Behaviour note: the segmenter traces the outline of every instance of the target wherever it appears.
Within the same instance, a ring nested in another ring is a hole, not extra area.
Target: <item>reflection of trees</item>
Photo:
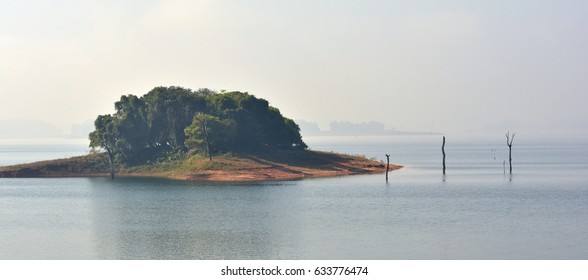
[[[272,186],[263,185],[255,186],[235,186],[223,185],[203,186],[192,183],[163,181],[148,179],[122,179],[117,182],[98,179],[92,179],[92,190],[97,198],[93,208],[94,216],[94,229],[99,258],[116,259],[270,259],[291,257],[297,248],[298,233],[291,224],[297,220],[293,211],[288,211],[288,197],[279,192],[274,192]]]

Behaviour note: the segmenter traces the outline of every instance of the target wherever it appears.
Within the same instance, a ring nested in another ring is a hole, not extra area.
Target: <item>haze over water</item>
[[[311,148],[356,154],[385,159],[384,154],[391,153],[391,162],[406,165],[404,169],[392,173],[387,185],[382,174],[281,182],[247,183],[214,183],[125,178],[112,181],[105,178],[30,179],[0,179],[0,259],[584,259],[588,258],[588,143],[581,140],[554,141],[539,139],[528,140],[519,135],[513,146],[514,175],[504,174],[502,162],[508,156],[503,137],[481,140],[447,138],[447,176],[441,174],[440,136],[348,137],[317,137],[305,139]],[[20,145],[17,153],[12,145],[0,145],[0,166],[12,162],[27,154],[38,154],[38,148]],[[53,146],[55,153],[76,150],[83,154],[86,147],[69,145]]]
[[[99,115],[112,113],[114,102],[127,93],[141,96],[156,86],[176,86],[247,92],[268,100],[288,118],[318,122],[324,129],[332,121],[383,121],[387,127],[405,131],[442,131],[503,129],[568,130],[587,130],[588,78],[588,2],[575,0],[463,1],[445,0],[397,1],[366,0],[330,1],[291,0],[273,1],[252,0],[228,1],[197,0],[101,1],[38,0],[16,1],[3,0],[0,6],[0,132],[36,137],[42,129],[50,135],[69,134],[70,126],[91,123]]]

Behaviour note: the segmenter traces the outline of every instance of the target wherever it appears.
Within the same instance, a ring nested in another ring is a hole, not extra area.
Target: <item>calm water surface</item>
[[[351,137],[345,138],[317,137],[306,140],[312,148],[357,154],[385,159],[384,154],[390,152],[392,162],[407,166],[391,174],[389,183],[384,182],[384,175],[369,175],[281,182],[220,184],[149,179],[70,178],[66,179],[0,179],[0,259],[588,259],[588,142],[572,140],[556,145],[549,141],[527,142],[517,139],[513,147],[514,175],[503,174],[503,162],[508,154],[502,138],[491,141],[447,141],[447,176],[440,175],[440,136],[415,137]],[[31,160],[39,147],[18,146],[21,152],[14,152],[14,145],[0,145],[0,165],[16,163],[23,157]],[[83,153],[86,148],[78,143],[54,147],[53,153]]]

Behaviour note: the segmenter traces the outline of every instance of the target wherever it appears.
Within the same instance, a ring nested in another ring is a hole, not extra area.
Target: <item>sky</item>
[[[588,131],[588,5],[588,1],[398,1],[366,0],[220,0],[216,1],[198,0],[0,0],[0,121],[21,120],[43,120],[64,130],[100,115],[114,112],[113,104],[124,94],[143,95],[155,86],[180,86],[193,89],[234,90],[245,91],[267,100],[288,118],[315,122],[326,130],[332,121],[366,122],[377,121],[397,130],[414,131],[458,131],[507,130]]]

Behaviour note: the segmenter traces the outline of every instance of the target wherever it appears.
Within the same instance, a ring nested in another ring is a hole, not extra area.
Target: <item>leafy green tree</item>
[[[209,157],[218,152],[249,152],[267,148],[306,149],[306,145],[302,140],[299,127],[295,122],[283,116],[278,109],[270,106],[268,101],[244,92],[223,92],[219,93],[206,89],[195,91],[179,87],[156,87],[143,96],[124,95],[115,104],[116,112],[112,115],[101,115],[96,120],[96,130],[90,135],[92,146],[104,148],[108,153],[113,167],[115,161],[125,164],[140,164],[151,161],[167,160],[180,157],[191,148],[206,152]]]
[[[192,92],[191,90],[178,87],[158,87],[141,97],[132,95],[122,96],[120,100],[115,103],[116,114],[120,136],[117,146],[119,150],[118,156],[121,162],[128,164],[138,164],[149,161],[168,158],[170,154],[181,154],[185,149],[184,143],[185,139],[184,128],[190,124],[195,113],[206,109],[205,95],[210,94],[206,91]]]
[[[212,160],[212,152],[229,151],[230,152],[234,136],[235,121],[229,119],[225,120],[220,120],[220,118],[208,114],[198,113],[194,117],[191,125],[185,128],[185,133],[188,138],[185,143],[188,148],[202,151],[202,150],[206,151],[207,156]]]
[[[178,87],[157,87],[152,90],[143,97],[146,105],[146,120],[151,133],[150,138],[153,146],[164,152],[171,151],[176,151],[182,149],[185,139],[184,128],[190,125],[192,118],[196,112],[204,110],[206,106],[204,98],[192,92],[191,90]]]
[[[145,104],[144,100],[133,95],[121,96],[121,100],[115,103],[118,136],[117,147],[121,161],[129,163],[139,163],[145,161],[149,155],[147,151],[149,146],[148,141],[149,129],[145,117]]]
[[[117,119],[111,115],[101,115],[96,118],[95,124],[95,131],[91,132],[89,136],[90,140],[90,147],[95,148],[104,148],[107,152],[111,169],[111,179],[115,179],[115,168],[114,155],[116,144],[118,140]]]

